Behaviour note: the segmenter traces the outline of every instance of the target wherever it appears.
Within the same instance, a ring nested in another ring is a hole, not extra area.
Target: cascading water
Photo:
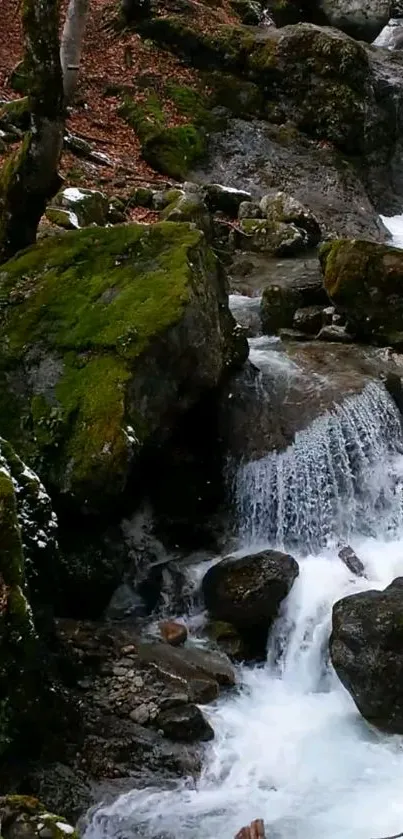
[[[180,783],[175,789],[134,791],[95,811],[85,839],[115,839],[135,836],[172,839],[231,839],[242,825],[263,817],[269,838],[284,839],[377,839],[403,830],[403,738],[383,735],[366,725],[328,663],[327,646],[333,602],[346,594],[365,588],[382,588],[403,571],[403,530],[400,488],[403,469],[401,422],[396,407],[380,384],[369,384],[363,393],[348,399],[298,434],[294,445],[286,451],[242,467],[236,485],[243,540],[297,545],[300,571],[273,632],[266,666],[240,669],[241,690],[236,694],[205,708],[217,735],[207,750],[201,779]],[[339,559],[333,542],[348,538],[365,565],[366,579],[356,579]]]
[[[381,385],[371,381],[359,398],[351,397],[316,419],[308,429],[297,432],[293,445],[280,454],[274,452],[259,460],[245,465],[238,470],[235,479],[235,494],[242,542],[245,546],[266,543],[274,544],[289,550],[316,551],[333,540],[349,540],[353,532],[373,533],[378,515],[390,513],[389,527],[393,529],[400,524],[402,516],[400,485],[379,480],[378,471],[383,470],[391,455],[401,450],[401,424],[394,405]]]

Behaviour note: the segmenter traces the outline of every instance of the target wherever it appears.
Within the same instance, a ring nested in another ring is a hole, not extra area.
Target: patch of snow
[[[73,187],[69,187],[71,188],[66,188],[63,192],[63,196],[68,200],[73,202],[82,200],[86,197],[84,193],[79,190],[80,189]]]
[[[59,822],[56,822],[56,827],[57,827],[63,832],[69,835],[73,834],[75,831],[74,827],[73,827],[69,824],[61,822],[57,821]]]
[[[234,194],[243,195],[245,194],[245,190],[242,190],[234,188],[229,187],[221,184],[215,183],[211,185],[219,188],[228,193]]]

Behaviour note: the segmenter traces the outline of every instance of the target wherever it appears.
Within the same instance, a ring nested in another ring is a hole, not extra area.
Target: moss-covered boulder
[[[49,487],[82,508],[98,511],[110,508],[124,490],[136,460],[146,448],[164,442],[180,416],[197,402],[203,393],[215,388],[227,371],[244,361],[248,347],[229,311],[227,297],[214,256],[200,231],[183,224],[165,222],[151,226],[133,225],[81,230],[46,239],[2,266],[0,273],[0,324],[3,336],[0,351],[0,433],[18,445],[18,450]]]
[[[283,222],[266,219],[245,218],[240,221],[239,228],[233,230],[231,235],[235,248],[245,251],[259,252],[279,256],[293,256],[306,249],[308,242],[308,237],[305,231],[299,228],[294,224],[287,224]]]
[[[59,221],[55,221],[55,214],[58,209],[67,211],[71,223],[69,229],[94,225],[104,226],[108,220],[109,214],[109,200],[104,194],[97,190],[69,187],[62,190],[56,195],[47,211],[47,217],[56,224],[62,221],[60,213],[59,216]]]
[[[403,251],[388,246],[360,240],[339,240],[322,246],[320,257],[326,291],[337,310],[347,318],[347,330],[363,340],[399,347],[403,346]]]
[[[7,795],[0,798],[0,819],[2,839],[68,839],[78,839],[78,834],[65,818],[49,812],[36,798],[20,795]]]
[[[342,32],[310,23],[299,23],[278,29],[271,27],[259,30],[244,26],[218,25],[213,32],[194,27],[178,15],[167,17],[155,17],[146,22],[144,32],[188,59],[192,64],[201,69],[207,66],[236,74],[259,88],[266,102],[266,117],[274,110],[276,114],[275,122],[292,121],[296,127],[315,139],[327,140],[345,152],[355,154],[370,152],[392,144],[394,133],[391,129],[393,108],[392,96],[375,93],[375,68],[370,62],[369,53],[365,46]]]
[[[275,551],[263,551],[259,553],[240,558],[234,557],[227,557],[211,567],[203,578],[202,586],[205,604],[212,618],[229,623],[237,629],[252,657],[265,657],[268,632],[279,610],[280,604],[289,592],[299,572],[298,564],[292,556]]]
[[[305,206],[292,196],[282,191],[278,191],[264,196],[260,202],[260,208],[264,217],[273,222],[293,225],[300,230],[304,238],[306,245],[313,247],[317,245],[321,238],[321,231],[320,226],[315,216],[308,207]]]

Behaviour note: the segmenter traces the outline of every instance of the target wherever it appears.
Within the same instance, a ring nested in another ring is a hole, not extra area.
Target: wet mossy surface
[[[231,351],[217,325],[220,313],[215,258],[207,247],[202,233],[186,225],[164,222],[150,226],[134,224],[69,232],[43,240],[4,265],[0,273],[0,321],[4,338],[0,354],[0,433],[18,446],[19,453],[40,475],[46,485],[74,498],[77,504],[106,506],[124,490],[132,462],[158,425],[158,414],[149,410],[150,400],[161,400],[155,379],[163,362],[156,359],[142,385],[145,391],[154,380],[153,393],[146,397],[136,396],[138,361],[150,350],[152,358],[170,330],[179,323],[190,300],[195,308],[195,329],[200,329],[199,317],[206,320],[205,326],[216,343],[209,349],[206,378],[215,384],[223,364],[231,364]],[[207,301],[204,310],[198,308],[200,294]],[[228,312],[228,336],[234,326]],[[196,366],[195,375],[200,377],[200,388],[204,379]],[[182,352],[182,339],[175,351]]]

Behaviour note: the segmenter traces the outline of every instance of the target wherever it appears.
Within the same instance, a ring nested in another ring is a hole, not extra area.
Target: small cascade
[[[302,552],[314,552],[337,540],[348,540],[353,531],[371,535],[382,526],[387,533],[401,524],[403,511],[402,486],[398,478],[387,475],[392,456],[403,452],[403,440],[400,416],[394,403],[380,383],[371,381],[360,394],[349,397],[313,421],[309,427],[296,433],[294,443],[282,453],[273,452],[260,459],[241,466],[234,477],[234,492],[242,545],[271,544]]]

